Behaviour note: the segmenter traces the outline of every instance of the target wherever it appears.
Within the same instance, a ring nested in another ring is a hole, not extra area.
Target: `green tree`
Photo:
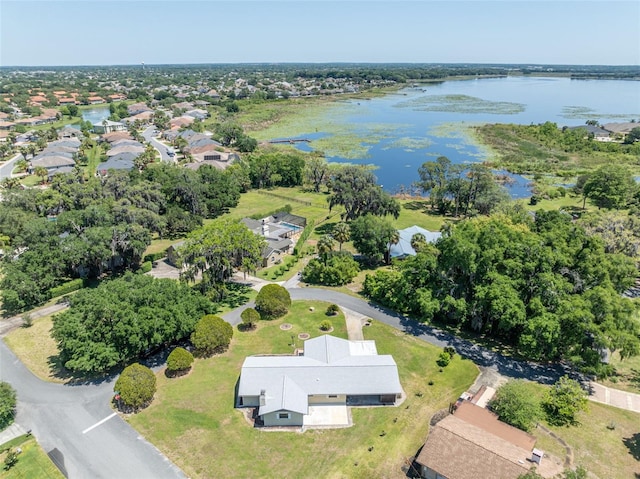
[[[388,246],[387,247],[386,256],[387,263],[388,265],[391,261],[391,249],[393,245],[397,245],[399,243],[400,239],[400,235],[399,231],[395,230],[397,231],[392,232],[389,238]]]
[[[334,225],[331,235],[339,244],[339,251],[343,250],[342,249],[342,244],[350,240],[350,228],[348,224],[344,222],[340,222]]]
[[[317,241],[317,247],[318,253],[324,264],[326,264],[327,258],[328,256],[333,250],[334,239],[329,235],[324,235]]]
[[[41,183],[45,184],[48,176],[48,169],[42,166],[37,166],[34,170],[34,174],[40,178],[41,179]]]
[[[371,263],[381,262],[385,256],[388,246],[392,237],[397,231],[390,220],[369,214],[356,218],[351,224],[351,237],[354,246],[358,251],[369,259]]]
[[[367,214],[382,216],[391,215],[397,218],[400,212],[400,204],[380,187],[374,174],[367,167],[349,165],[340,168],[334,172],[330,180],[331,186],[331,193],[328,199],[330,210],[339,205],[345,208],[344,219],[348,221]]]
[[[321,185],[325,183],[329,175],[329,168],[326,160],[322,157],[313,155],[306,160],[304,171],[304,176],[307,183],[311,184],[313,189],[316,193],[320,192]]]
[[[246,329],[253,329],[260,318],[260,314],[253,308],[247,308],[241,312],[242,326]]]
[[[531,389],[524,380],[511,380],[498,388],[494,397],[490,402],[490,408],[498,415],[500,420],[525,431],[531,431],[542,417],[542,411],[539,399],[531,393]]]
[[[184,245],[180,248],[180,257],[185,268],[181,274],[182,279],[194,281],[198,275],[202,273],[202,280],[197,286],[201,291],[206,292],[213,290],[219,292],[221,284],[231,278],[235,268],[248,268],[252,265],[255,270],[261,260],[261,255],[265,240],[255,234],[239,221],[230,219],[221,219],[214,221],[190,234]]]
[[[359,266],[350,253],[346,252],[333,252],[327,255],[326,262],[317,258],[311,259],[302,272],[302,280],[308,283],[315,284],[321,284],[329,286],[338,286],[346,284],[352,281],[359,271]]]
[[[291,300],[289,292],[282,286],[275,284],[268,284],[262,287],[255,300],[255,308],[263,319],[269,320],[278,318],[285,315],[291,305]]]
[[[589,178],[586,182],[583,189],[585,196],[593,201],[599,208],[616,209],[624,208],[637,187],[632,175],[626,167],[615,164],[610,164],[601,167],[591,174]]]
[[[137,363],[133,363],[125,368],[120,375],[114,386],[114,390],[124,405],[131,408],[136,411],[150,404],[156,391],[156,378],[152,370],[147,367]]]
[[[542,403],[544,409],[546,413],[548,422],[559,426],[576,423],[576,416],[578,412],[586,409],[588,401],[587,394],[576,380],[571,379],[564,375],[559,381],[554,384],[548,392]]]
[[[6,382],[0,382],[0,431],[12,424],[15,416],[15,411],[17,399],[16,398],[16,392],[10,384]]]
[[[190,352],[185,349],[181,347],[175,347],[169,355],[167,359],[167,370],[172,373],[179,373],[190,369],[194,361],[194,357]]]
[[[191,341],[199,355],[206,357],[223,350],[227,348],[233,335],[233,329],[231,325],[218,316],[212,315],[205,315],[196,324],[194,331],[191,335]]]

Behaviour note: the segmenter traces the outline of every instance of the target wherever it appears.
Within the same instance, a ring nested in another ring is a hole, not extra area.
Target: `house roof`
[[[74,166],[75,162],[74,160],[65,156],[57,155],[47,155],[45,156],[37,157],[31,160],[31,166],[34,168],[41,166],[47,168],[52,168],[66,166]]]
[[[464,401],[458,405],[454,415],[457,417],[484,430],[489,433],[499,437],[527,451],[531,451],[535,445],[536,438],[526,432],[509,425],[499,420],[497,415],[486,409],[468,401]]]
[[[426,442],[416,459],[416,462],[433,470],[449,479],[473,479],[482,478],[503,479],[515,479],[529,470],[530,463],[527,462],[531,451],[527,451],[453,415],[449,415],[434,426],[430,432]]]
[[[94,128],[96,126],[100,127],[105,126],[124,126],[124,124],[119,122],[111,121],[113,120],[108,120],[98,121],[93,123]]]
[[[602,125],[602,128],[613,133],[621,133],[625,134],[630,132],[634,128],[640,127],[640,123],[625,122],[623,123],[609,123]]]
[[[610,132],[598,126],[594,125],[590,125],[584,124],[586,125],[582,125],[570,127],[568,128],[572,130],[577,130],[579,129],[584,130],[588,133],[592,133],[596,136],[602,136],[606,137],[610,136]]]
[[[259,396],[263,390],[274,397],[285,376],[295,383],[306,395],[327,394],[367,395],[402,394],[396,363],[390,355],[376,355],[374,345],[359,345],[357,341],[353,342],[328,335],[324,335],[305,341],[303,356],[251,356],[246,358],[242,367],[238,392],[238,396]]]
[[[267,393],[265,390],[264,405],[260,406],[258,414],[262,415],[281,410],[285,410],[304,414],[308,414],[308,396],[292,379],[287,376],[281,376],[280,381]]]
[[[130,170],[134,168],[133,160],[125,158],[110,157],[106,162],[100,163],[97,167],[97,171],[119,170]]]
[[[142,153],[145,151],[145,147],[141,145],[125,145],[117,146],[113,147],[107,151],[106,156],[113,156],[117,155],[121,153]]]
[[[428,242],[432,243],[441,237],[441,232],[432,232],[415,225],[399,231],[398,230],[400,238],[398,243],[394,245],[391,245],[390,252],[390,256],[393,258],[400,258],[417,254],[411,245],[411,239],[415,234],[419,233],[423,234]]]

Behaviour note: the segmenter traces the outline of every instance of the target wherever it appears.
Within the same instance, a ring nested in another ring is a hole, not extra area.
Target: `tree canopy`
[[[227,348],[233,335],[233,329],[231,325],[218,316],[209,314],[204,316],[196,323],[194,331],[191,335],[190,339],[198,354],[202,356],[209,356],[217,351]]]
[[[70,309],[53,317],[52,335],[58,344],[62,361],[67,369],[84,373],[103,372],[114,366],[127,362],[166,344],[188,337],[192,331],[198,318],[204,314],[212,311],[214,306],[205,298],[192,291],[188,286],[169,279],[155,279],[148,276],[129,273],[120,278],[105,282],[96,288],[79,291],[70,298]]]
[[[134,409],[136,411],[147,405],[151,402],[156,391],[156,378],[153,372],[147,367],[137,363],[133,363],[124,369],[115,383],[114,390],[119,396],[121,401],[127,406]]]

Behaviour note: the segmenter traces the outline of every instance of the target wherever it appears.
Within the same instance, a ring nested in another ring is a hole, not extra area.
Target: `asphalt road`
[[[12,158],[4,163],[0,168],[0,179],[9,178],[12,176],[12,172],[15,166],[15,164],[18,160],[23,158],[22,154],[17,154]]]
[[[68,478],[118,478],[127,479],[186,478],[184,474],[152,445],[143,438],[111,409],[110,402],[113,392],[113,377],[101,382],[76,386],[48,383],[37,378],[13,355],[4,342],[0,341],[0,379],[9,383],[17,390],[18,402],[16,422],[26,429],[31,429],[40,444]]]
[[[160,153],[162,162],[174,163],[175,159],[175,155],[173,158],[168,155],[168,147],[157,140],[154,137],[152,132],[155,130],[155,126],[152,125],[145,129],[142,134],[143,138],[148,142]],[[173,148],[169,148],[170,151],[173,151]]]
[[[389,325],[399,330],[439,347],[453,346],[462,357],[469,359],[481,367],[509,378],[522,378],[545,384],[554,384],[562,375],[568,375],[580,380],[585,384],[585,379],[560,364],[544,364],[514,360],[457,337],[394,312],[343,293],[317,288],[289,288],[292,300],[306,299],[332,302]],[[234,315],[229,318],[233,321],[239,321],[239,312],[234,310],[233,314],[238,314],[237,320]]]

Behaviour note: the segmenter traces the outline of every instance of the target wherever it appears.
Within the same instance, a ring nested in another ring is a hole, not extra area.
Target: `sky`
[[[490,63],[604,65],[640,65],[640,1],[596,0],[497,0],[436,0],[276,1],[161,0],[129,1],[98,0],[62,1],[0,0],[0,66],[112,65],[135,64],[240,63],[355,62],[390,63]]]

